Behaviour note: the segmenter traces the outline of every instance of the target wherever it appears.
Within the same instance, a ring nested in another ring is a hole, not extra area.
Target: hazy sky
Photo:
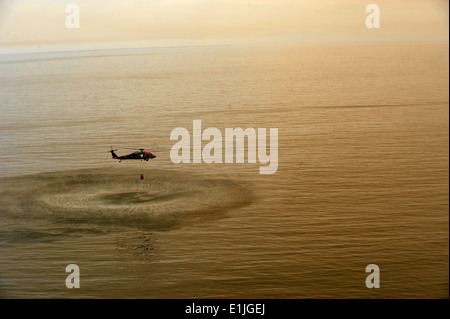
[[[120,46],[118,42],[164,43],[162,42],[181,43],[188,41],[207,43],[241,41],[266,41],[264,40],[301,42],[358,41],[446,41],[448,37],[448,1],[443,0],[247,0],[60,0],[0,0],[0,47],[7,48],[22,46],[40,47],[50,44],[72,44],[89,43],[94,46],[102,43],[113,42]],[[376,30],[365,28],[366,13],[364,8],[371,3],[379,4],[381,11],[381,28]],[[68,15],[65,11],[66,6],[71,3],[77,4],[80,9],[80,29],[66,29],[65,20]]]

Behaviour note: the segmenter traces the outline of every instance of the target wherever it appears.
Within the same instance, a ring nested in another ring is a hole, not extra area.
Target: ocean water
[[[4,298],[449,298],[449,137],[448,44],[421,44],[347,44],[296,46],[213,46],[42,53],[0,56],[0,296]],[[259,175],[260,164],[173,164],[168,153],[175,142],[170,140],[170,131],[181,126],[192,132],[193,120],[202,120],[202,128],[278,128],[278,171],[272,175]],[[112,145],[120,156],[132,152],[124,148],[146,148],[158,157],[148,162],[113,161],[108,152]],[[81,289],[66,289],[66,265],[74,263],[80,267]],[[368,289],[365,284],[367,264],[380,266],[380,289]]]

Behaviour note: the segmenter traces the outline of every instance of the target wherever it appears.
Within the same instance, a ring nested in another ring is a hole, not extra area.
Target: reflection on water
[[[117,254],[122,257],[126,260],[135,259],[144,264],[150,263],[156,261],[156,253],[155,248],[153,243],[155,239],[155,235],[151,233],[142,232],[137,234],[127,235],[122,235],[117,236],[116,243]]]

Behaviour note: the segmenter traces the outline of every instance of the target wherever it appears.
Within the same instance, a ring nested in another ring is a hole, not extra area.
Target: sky
[[[348,41],[448,41],[448,0],[236,0],[0,0],[0,52],[23,49],[40,50],[51,47],[84,48],[170,45],[262,42],[267,41],[299,43]],[[371,3],[376,3],[380,8],[381,29],[369,29],[364,25],[367,14],[364,8]],[[65,11],[67,4],[77,4],[80,9],[80,29],[67,29],[65,22],[68,15]]]

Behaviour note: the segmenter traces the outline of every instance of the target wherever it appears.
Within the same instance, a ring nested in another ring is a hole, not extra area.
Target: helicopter
[[[149,152],[144,150],[143,148],[138,149],[126,148],[127,149],[133,150],[137,151],[130,154],[122,156],[119,156],[114,152],[118,150],[117,149],[113,149],[111,145],[111,150],[109,151],[112,155],[112,159],[118,159],[119,163],[123,160],[141,160],[147,161],[150,159],[156,158],[156,156]]]

